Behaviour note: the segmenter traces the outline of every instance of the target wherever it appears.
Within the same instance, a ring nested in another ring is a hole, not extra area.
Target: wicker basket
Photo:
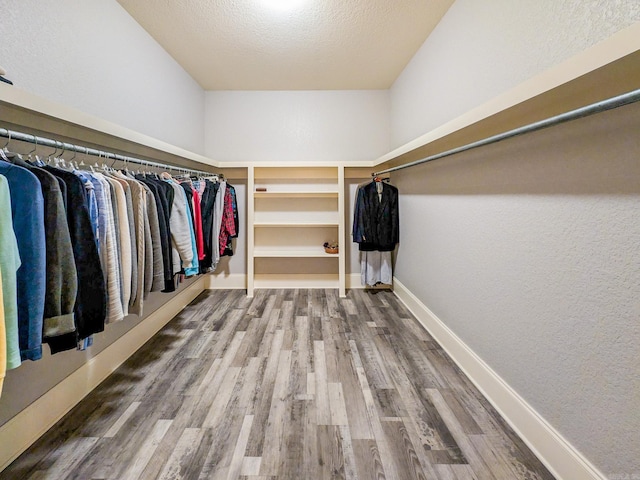
[[[327,254],[337,254],[339,250],[338,249],[338,244],[334,243],[325,242],[323,245],[324,249]]]

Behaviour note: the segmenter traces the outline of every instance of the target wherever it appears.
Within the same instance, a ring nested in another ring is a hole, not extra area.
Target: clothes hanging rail
[[[372,173],[373,177],[383,174],[411,167],[453,155],[459,153],[521,135],[537,131],[549,127],[609,110],[640,101],[640,88],[629,92],[613,97],[561,114],[511,130],[474,142],[421,159]]]
[[[103,159],[108,160],[120,161],[126,163],[133,163],[158,168],[196,174],[213,175],[213,173],[209,172],[144,160],[137,158],[113,153],[78,145],[67,143],[52,139],[7,129],[0,128],[0,137],[34,144],[37,146],[44,146],[62,150],[62,152],[68,151],[80,153],[86,155],[96,156]]]

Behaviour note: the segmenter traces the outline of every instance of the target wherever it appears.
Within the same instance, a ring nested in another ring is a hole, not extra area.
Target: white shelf
[[[337,212],[284,212],[264,211],[260,212],[256,211],[253,224],[255,226],[335,226],[339,225],[339,220]]]
[[[283,180],[293,180],[298,183],[304,183],[308,181],[328,181],[337,185],[338,175],[337,162],[330,165],[312,165],[308,162],[301,164],[281,164],[276,166],[272,165],[256,165],[254,167],[256,184],[260,184],[263,181],[268,180],[268,183],[277,183]]]
[[[257,191],[253,193],[255,198],[267,198],[271,197],[276,198],[305,198],[307,197],[312,198],[316,197],[320,198],[327,197],[338,197],[338,191],[269,191],[263,192]]]
[[[335,227],[339,226],[338,222],[293,222],[275,221],[273,222],[254,222],[254,227],[274,228],[295,227]]]
[[[53,131],[42,136],[51,136],[55,138],[63,136],[69,136],[76,129],[68,127],[71,125],[80,129],[81,135],[80,139],[87,138],[86,142],[102,144],[105,140],[112,139],[124,140],[129,147],[135,145],[149,149],[154,152],[147,154],[156,160],[161,160],[157,157],[161,153],[195,162],[200,165],[199,169],[207,170],[207,167],[225,168],[240,167],[246,168],[246,164],[239,162],[218,162],[199,154],[192,152],[95,116],[65,105],[57,103],[24,90],[16,86],[11,86],[0,82],[0,105],[3,111],[3,121],[12,121],[14,116],[22,120],[25,111],[30,118],[28,127],[37,128],[46,132],[53,127],[60,128],[59,132]],[[59,120],[59,124],[50,120]]]
[[[339,258],[339,254],[327,254],[322,246],[285,246],[275,247],[271,246],[267,247],[262,247],[256,246],[254,249],[254,257],[259,258],[273,257],[282,258]]]

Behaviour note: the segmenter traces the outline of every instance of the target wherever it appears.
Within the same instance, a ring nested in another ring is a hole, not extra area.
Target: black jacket
[[[171,246],[170,213],[173,201],[174,191],[172,187],[167,183],[149,176],[139,174],[134,177],[144,183],[149,187],[154,195],[158,212],[158,216],[163,257],[164,276],[165,286],[162,291],[166,293],[175,291],[172,250]]]
[[[212,245],[213,213],[215,199],[219,186],[218,182],[213,182],[206,180],[206,186],[201,199],[201,212],[203,227],[204,259],[200,263],[200,272],[204,273],[210,270],[212,266],[213,248],[219,248]]]
[[[48,342],[53,353],[77,347],[77,340],[86,338],[95,333],[103,331],[106,315],[106,290],[104,278],[96,243],[87,206],[85,189],[82,180],[72,173],[51,167],[43,167],[55,176],[63,180],[66,186],[67,198],[67,218],[77,273],[78,283],[77,297],[74,310],[77,329],[77,334],[67,334],[51,338]]]
[[[359,251],[393,251],[399,240],[399,221],[398,198],[398,188],[383,182],[372,182],[359,188],[358,202],[362,203],[355,208],[361,212],[355,222],[363,222],[359,227],[363,233],[363,237],[359,245]],[[382,185],[382,196],[380,200],[377,191],[377,185]]]

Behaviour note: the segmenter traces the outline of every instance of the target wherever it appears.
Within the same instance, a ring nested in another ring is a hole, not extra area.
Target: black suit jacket
[[[361,219],[363,223],[364,241],[360,243],[359,250],[364,251],[393,251],[399,240],[399,221],[398,198],[398,189],[394,186],[374,181],[362,187],[363,191],[359,200],[363,201]],[[379,198],[376,186],[382,184],[382,199]]]

